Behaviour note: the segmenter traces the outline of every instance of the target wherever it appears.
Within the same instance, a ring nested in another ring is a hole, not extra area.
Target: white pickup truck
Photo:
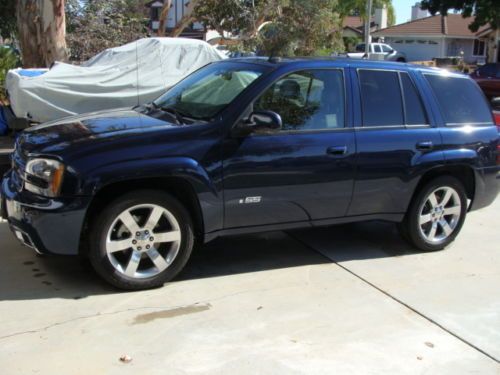
[[[371,56],[377,58],[385,60],[402,62],[406,62],[406,57],[404,53],[396,51],[390,46],[388,44],[380,43],[370,43],[369,46],[369,52]],[[359,58],[357,59],[365,58],[365,43],[361,43],[355,46],[355,52],[351,53],[347,53],[347,56],[351,58]]]

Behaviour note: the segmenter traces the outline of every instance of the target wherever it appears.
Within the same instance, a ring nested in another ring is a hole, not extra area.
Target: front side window
[[[343,75],[342,70],[311,70],[292,73],[278,80],[259,97],[254,104],[254,111],[266,110],[276,112],[281,116],[283,125],[282,131],[331,129],[344,127],[344,121],[345,101]]]
[[[382,52],[381,47],[380,45],[374,45],[374,51],[375,53],[379,53]]]
[[[197,71],[170,89],[163,95],[153,102],[156,106],[166,110],[174,110],[183,116],[195,119],[206,120],[212,119],[216,114],[225,108],[254,81],[266,71],[266,67],[254,64],[234,63],[215,63],[207,66]]]
[[[393,71],[373,70],[368,70],[360,69],[358,73],[361,95],[363,122],[363,126],[367,127],[374,126],[401,126],[404,124],[401,94],[398,73]]]
[[[445,121],[447,125],[473,125],[488,124],[492,123],[492,115],[486,101],[483,96],[480,90],[473,81],[466,77],[452,77],[444,75],[432,74],[426,74],[425,76],[432,88],[439,104]]]

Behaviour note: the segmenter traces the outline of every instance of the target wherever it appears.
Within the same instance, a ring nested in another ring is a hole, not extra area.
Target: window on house
[[[485,41],[483,40],[476,39],[474,40],[473,49],[473,55],[476,56],[484,56],[485,54]]]
[[[158,21],[159,19],[159,8],[153,7],[151,10],[151,17],[152,21]]]

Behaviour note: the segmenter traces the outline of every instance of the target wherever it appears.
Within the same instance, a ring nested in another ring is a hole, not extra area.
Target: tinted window
[[[490,77],[494,77],[496,74],[496,69],[494,64],[487,64],[478,69],[478,72],[479,70],[481,76]]]
[[[365,44],[358,44],[356,47],[356,52],[365,52]]]
[[[277,113],[282,117],[284,131],[291,130],[304,130],[337,128],[344,127],[344,87],[342,70],[312,70],[298,72],[285,76],[274,83],[254,104],[254,110],[269,110]]]
[[[492,115],[488,106],[482,94],[474,82],[467,78],[451,77],[427,74],[426,77],[435,93],[440,106],[445,122],[450,125],[463,124],[483,124],[492,122]]]
[[[402,102],[398,74],[396,72],[373,70],[359,70],[358,72],[361,94],[363,117],[363,126],[404,125],[403,119]]]
[[[423,106],[418,93],[408,74],[400,72],[400,74],[403,91],[404,95],[405,111],[405,123],[408,125],[416,125],[427,124],[427,120],[425,114]]]
[[[374,45],[374,52],[378,53],[382,52],[380,45]]]

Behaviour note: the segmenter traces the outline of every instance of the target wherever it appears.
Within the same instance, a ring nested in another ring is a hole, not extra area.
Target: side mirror
[[[232,131],[232,135],[238,137],[242,137],[246,136],[255,131],[262,130],[278,130],[282,128],[282,120],[279,114],[275,112],[271,111],[254,111],[249,115],[248,119],[238,124]]]
[[[491,101],[491,105],[492,109],[496,111],[500,111],[500,97],[494,97]]]
[[[247,125],[254,129],[261,129],[278,130],[282,128],[282,120],[279,114],[275,112],[271,111],[256,111],[251,113],[247,121]]]

